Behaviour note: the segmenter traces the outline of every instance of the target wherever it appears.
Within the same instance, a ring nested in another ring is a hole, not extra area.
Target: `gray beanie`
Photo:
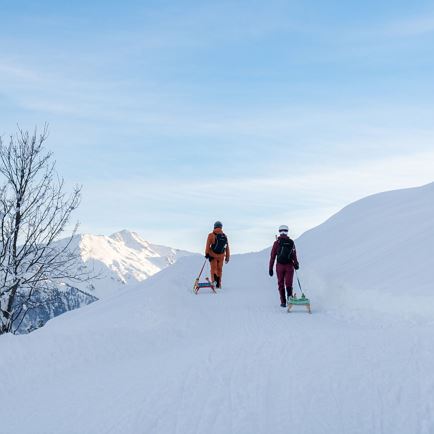
[[[214,224],[214,229],[218,228],[222,228],[223,225],[222,224],[220,221],[216,221]]]

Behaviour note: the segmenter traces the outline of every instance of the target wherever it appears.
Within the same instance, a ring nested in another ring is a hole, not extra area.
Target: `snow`
[[[432,297],[434,293],[434,182],[421,187],[399,190],[373,195],[351,204],[319,226],[303,234],[297,241],[300,260],[309,271],[309,278],[315,286],[324,288],[334,301],[339,300],[356,308],[364,307],[381,311],[413,315],[417,314],[434,315],[434,305]]]
[[[127,291],[58,317],[30,335],[1,337],[0,373],[0,392],[2,396],[0,432],[55,434],[84,433],[207,433],[268,434],[273,433],[334,434],[365,433],[426,434],[434,432],[433,316],[428,314],[404,313],[393,305],[384,311],[375,309],[375,302],[357,307],[345,297],[346,291],[364,290],[359,272],[371,259],[364,258],[359,265],[358,245],[326,260],[318,251],[332,229],[336,234],[353,226],[367,211],[384,244],[395,243],[397,221],[383,227],[379,223],[393,216],[390,207],[401,200],[422,196],[426,199],[414,202],[411,235],[425,229],[425,238],[416,237],[421,248],[433,242],[431,225],[425,225],[425,218],[413,225],[431,209],[426,203],[431,198],[432,188],[388,193],[379,201],[374,197],[348,208],[296,241],[302,266],[300,276],[312,301],[313,314],[309,316],[301,306],[289,314],[280,308],[275,280],[267,275],[269,249],[263,252],[233,256],[224,271],[223,289],[216,295],[204,290],[197,295],[192,294],[193,279],[203,263],[200,256],[187,257]],[[396,283],[394,275],[396,257],[387,249],[375,251],[379,241],[372,235],[363,247],[374,253],[374,261],[381,261],[386,271],[379,286],[369,286],[376,296],[391,299]],[[423,270],[407,268],[414,292],[423,297],[428,305],[434,305]],[[339,282],[344,286],[333,288],[339,303],[334,304],[327,289],[328,282]],[[322,266],[324,260],[337,265],[331,271]],[[346,238],[333,238],[337,246],[345,246]],[[408,246],[409,240],[401,238],[398,247]]]

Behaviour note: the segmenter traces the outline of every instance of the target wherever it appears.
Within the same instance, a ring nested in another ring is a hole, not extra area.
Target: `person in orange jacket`
[[[223,267],[223,261],[228,264],[230,257],[230,252],[228,240],[222,229],[222,223],[218,220],[214,225],[214,230],[208,235],[205,250],[205,257],[210,260],[211,275],[211,279],[213,279],[217,288],[221,288],[222,271]]]

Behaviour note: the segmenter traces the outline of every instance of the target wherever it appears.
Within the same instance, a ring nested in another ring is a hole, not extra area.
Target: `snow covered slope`
[[[181,257],[192,255],[192,253],[167,247],[151,244],[134,232],[123,230],[108,236],[85,234],[76,236],[70,248],[77,249],[81,256],[82,266],[99,277],[90,283],[78,285],[74,282],[73,284],[99,298],[107,297],[116,293],[126,285],[135,284],[144,280],[176,262]]]
[[[434,183],[421,187],[387,192],[374,195],[351,204],[319,226],[305,233],[296,241],[302,267],[302,274],[308,274],[314,286],[320,286],[328,291],[330,298],[345,298],[345,303],[351,303],[355,306],[369,305],[385,309],[392,304],[399,304],[405,310],[412,309],[434,313],[434,306],[430,300],[434,292]],[[312,279],[314,271],[317,275],[317,280]],[[393,306],[393,311],[399,306]]]
[[[434,432],[434,388],[432,323],[415,322],[353,311],[345,313],[330,312],[315,303],[313,316],[298,310],[288,315],[279,307],[275,281],[267,276],[266,253],[233,257],[225,269],[224,289],[216,296],[205,291],[197,296],[191,293],[192,280],[202,262],[200,257],[185,258],[121,296],[115,296],[58,317],[28,336],[1,336],[0,373],[0,391],[5,398],[0,407],[1,429],[4,433],[77,434],[97,433],[124,434],[148,433],[157,434],[276,434],[293,432],[306,434],[429,433]]]
[[[424,269],[432,263],[424,255],[416,256],[425,265],[419,268],[406,254],[402,263],[395,264],[394,249],[410,245],[413,250],[430,252],[433,220],[428,199],[432,194],[432,185],[419,189],[388,193],[372,197],[351,205],[319,227],[302,236],[297,242],[302,267],[300,274],[312,300],[313,316],[300,308],[289,314],[280,308],[275,279],[267,276],[269,249],[262,252],[232,257],[225,269],[223,288],[217,295],[203,290],[195,296],[190,288],[203,260],[200,256],[187,257],[127,291],[56,318],[39,330],[24,336],[0,336],[0,392],[3,399],[0,408],[0,432],[50,434],[100,433],[121,434],[149,433],[156,434],[278,434],[283,433],[332,434],[428,434],[434,432],[433,315],[419,315],[419,311],[434,306],[434,295],[428,288],[434,281]],[[409,262],[413,265],[399,278],[412,282],[419,301],[419,310],[408,309],[406,294],[394,275]],[[381,279],[381,288],[373,278],[367,289],[362,271],[369,265]],[[388,299],[388,308],[380,314],[375,307]],[[390,246],[403,231],[409,236]]]

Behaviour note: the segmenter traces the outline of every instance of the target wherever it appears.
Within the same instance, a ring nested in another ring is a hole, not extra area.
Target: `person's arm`
[[[205,250],[205,256],[208,257],[214,257],[212,252],[211,249],[211,245],[214,244],[215,240],[212,238],[214,238],[214,234],[212,233],[210,233],[207,238],[207,240]]]
[[[297,255],[295,244],[294,245],[293,250],[291,254],[292,262],[294,266],[294,267],[297,271],[299,268],[299,264],[298,260]]]
[[[230,253],[229,242],[227,242],[227,245],[225,251],[225,262],[228,263],[230,258]]]
[[[277,255],[278,243],[278,241],[275,241],[272,248],[270,258],[269,266],[269,270],[272,271],[274,267],[275,260]]]

